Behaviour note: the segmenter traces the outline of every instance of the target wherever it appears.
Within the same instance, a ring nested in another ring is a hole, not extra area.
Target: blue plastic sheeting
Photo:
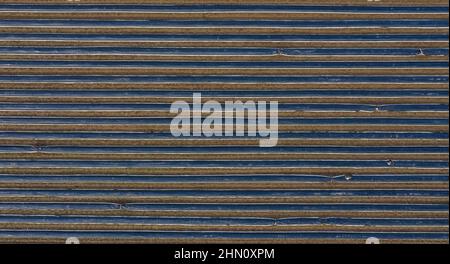
[[[266,4],[236,5],[219,4],[161,5],[64,3],[60,4],[26,4],[19,0],[14,4],[1,4],[0,32],[0,242],[44,242],[63,243],[69,237],[77,237],[82,242],[217,242],[293,242],[364,243],[368,237],[376,237],[383,243],[448,243],[448,54],[448,5],[401,3],[391,6],[378,2],[355,5],[303,5]],[[205,100],[228,101],[232,100],[279,101],[280,119],[279,146],[263,148],[252,144],[261,137],[174,137],[166,127],[171,123],[171,101],[191,100],[194,92],[199,92]],[[246,19],[247,12],[257,16]]]

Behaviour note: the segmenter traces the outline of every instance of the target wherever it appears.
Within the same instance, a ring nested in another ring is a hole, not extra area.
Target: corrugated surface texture
[[[368,237],[377,237],[384,243],[448,243],[448,2],[439,0],[392,1],[388,0],[297,1],[179,0],[160,1],[154,0],[3,0],[0,4],[0,242],[46,242],[63,243],[69,237],[78,237],[82,243],[102,242],[121,243],[183,242],[364,243]],[[203,99],[279,101],[280,141],[275,148],[259,148],[257,137],[175,138],[170,133],[170,104],[177,100],[191,100],[193,91],[202,93]]]

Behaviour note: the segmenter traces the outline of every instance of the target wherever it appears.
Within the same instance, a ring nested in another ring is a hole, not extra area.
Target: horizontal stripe
[[[288,183],[303,182],[358,182],[416,182],[441,182],[448,181],[448,175],[430,174],[416,175],[402,174],[380,175],[374,175],[360,174],[331,176],[317,175],[227,175],[223,176],[219,175],[209,175],[191,176],[187,175],[179,176],[167,176],[163,175],[157,176],[133,175],[121,175],[117,176],[107,175],[85,175],[81,176],[71,175],[40,175],[36,176],[30,175],[0,175],[2,182],[15,181],[25,181],[29,182],[42,181],[52,182],[65,181],[71,182],[72,181],[86,182],[95,181],[100,182],[104,181],[131,182],[166,183],[188,183],[211,182],[219,182],[223,183],[230,182],[252,182],[256,183],[261,182],[284,182]]]
[[[304,104],[279,104],[279,111],[318,111],[322,112],[329,111],[335,111],[356,112],[360,111],[365,112],[387,112],[391,111],[412,112],[421,112],[426,111],[430,112],[434,111],[439,112],[447,112],[448,108],[447,104],[393,104],[381,105],[359,104],[313,104],[308,103]],[[47,103],[32,104],[22,103],[5,103],[0,104],[0,109],[4,110],[23,110],[27,109],[40,110],[68,110],[72,109],[85,110],[151,110],[167,111],[171,109],[169,104],[150,104],[146,103],[132,104],[128,104],[120,103],[112,104],[97,102],[94,104],[81,104],[77,103],[69,104]]]
[[[95,25],[95,27],[107,26],[121,27],[119,26],[154,27],[194,27],[199,26],[203,27],[222,26],[232,26],[247,27],[251,26],[260,27],[345,27],[352,27],[357,26],[361,27],[368,26],[387,26],[420,27],[448,27],[448,20],[412,20],[398,20],[394,19],[386,20],[341,20],[337,21],[323,20],[256,20],[202,20],[179,20],[149,20],[143,21],[135,20],[131,21],[115,20],[106,21],[102,20],[46,20],[42,19],[38,20],[11,20],[1,19],[1,26],[63,26],[88,26]]]
[[[324,161],[262,161],[173,161],[86,161],[31,161],[1,160],[0,165],[4,168],[18,167],[22,168],[43,167],[76,167],[99,168],[121,168],[125,167],[142,168],[175,168],[188,167],[193,168],[198,167],[202,168],[215,167],[223,168],[230,167],[234,168],[251,167],[255,168],[264,167],[274,168],[276,167],[291,168],[314,167],[353,167],[357,168],[361,167],[365,167],[369,168],[374,167],[389,167],[386,161]],[[400,168],[404,167],[427,168],[443,168],[448,167],[448,163],[441,161],[396,161],[395,167]]]
[[[431,226],[448,225],[448,219],[369,219],[359,218],[355,219],[337,218],[317,219],[319,218],[294,218],[280,219],[256,218],[169,218],[165,217],[159,218],[153,218],[147,217],[143,218],[133,217],[88,217],[66,216],[61,217],[41,216],[24,216],[20,217],[14,216],[7,216],[1,215],[0,222],[28,222],[67,223],[91,223],[144,224],[148,225],[153,224],[157,225],[170,224],[178,224],[193,225],[197,224],[212,225],[231,225],[268,226],[276,224],[279,225],[301,225],[314,224],[323,225],[327,224],[342,225],[373,225],[386,226],[393,225],[408,226],[406,225],[416,226],[421,224]]]
[[[448,160],[448,154],[444,153],[422,153],[419,151],[416,153],[385,153],[371,154],[364,153],[352,154],[336,152],[330,153],[241,153],[209,153],[185,153],[181,154],[175,153],[141,154],[134,153],[116,154],[99,152],[97,153],[68,153],[64,152],[60,153],[56,152],[49,153],[45,152],[35,152],[30,153],[18,152],[2,152],[0,154],[0,158],[7,159],[30,159],[37,160],[42,159],[65,160],[169,160],[173,159],[182,160],[271,160],[337,160],[380,160],[384,159],[389,160]],[[254,145],[258,145],[255,141]]]
[[[281,240],[288,240],[287,241],[299,239],[322,239],[343,240],[348,239],[365,241],[367,238],[367,233],[316,233],[312,232],[300,233],[262,233],[242,232],[238,233],[226,232],[154,232],[150,231],[144,232],[96,232],[88,233],[69,231],[64,232],[52,231],[33,231],[28,232],[6,231],[0,231],[0,238],[4,237],[9,239],[30,238],[38,238],[45,239],[58,238],[62,241],[69,237],[77,237],[83,240],[89,241],[102,240],[98,239],[103,237],[106,241],[114,239],[124,239],[147,240],[152,242],[174,239],[181,241],[205,239],[211,240],[216,239],[221,240],[228,239],[236,241],[255,240],[260,241],[266,239],[271,239],[272,241]],[[392,233],[378,233],[374,232],[369,234],[381,239],[413,239],[418,240],[423,239],[448,240],[448,236],[445,232],[437,233],[404,233],[400,234]]]
[[[429,41],[425,40],[419,41],[410,40],[384,41],[347,41],[325,40],[321,41],[315,40],[264,40],[252,41],[236,40],[228,41],[224,40],[220,41],[212,41],[200,40],[196,41],[182,40],[173,41],[165,40],[125,40],[127,41],[111,40],[106,41],[86,39],[82,41],[78,40],[56,39],[48,40],[50,39],[0,39],[0,46],[62,46],[97,46],[104,47],[108,46],[129,47],[159,47],[163,46],[168,47],[251,47],[290,48],[304,48],[308,47],[325,48],[352,48],[356,47],[365,48],[397,48],[401,47],[408,48],[415,48],[419,47],[428,48],[448,48],[448,41]],[[443,38],[448,39],[444,35]]]
[[[105,190],[78,190],[74,191],[66,190],[19,190],[10,189],[6,190],[0,190],[0,196],[56,196],[67,195],[78,196],[136,196],[163,197],[180,196],[189,197],[194,196],[203,197],[228,196],[233,197],[238,196],[242,197],[263,196],[275,197],[304,196],[369,196],[373,195],[382,196],[448,196],[448,191],[440,190],[373,190],[369,191],[349,190],[308,190],[296,191],[288,190],[276,191],[268,189],[264,190],[243,190],[239,191],[221,190],[210,190],[206,191],[202,190],[148,190],[150,191],[138,190],[133,191],[127,190],[117,190],[113,191]],[[138,207],[134,209],[145,208],[145,209],[158,208],[162,210],[170,210],[173,208],[179,208],[189,210],[198,210],[216,208],[227,210],[234,208],[239,208],[242,210],[254,210],[260,208],[267,208],[267,210],[334,210],[339,209],[344,210],[386,210],[422,210],[426,211],[439,210],[448,210],[448,205],[379,205],[340,205],[334,206],[329,204],[309,205],[302,206],[296,205],[275,205],[271,206],[261,205],[233,205],[228,209],[223,205],[177,205],[153,204],[146,207]]]
[[[365,11],[357,13],[348,8],[348,10],[334,10],[322,6],[322,10],[308,10],[310,6],[305,6],[301,8],[301,12],[295,10],[295,6],[290,6],[292,9],[280,10],[279,6],[272,6],[273,8],[260,13],[256,12],[256,7],[251,11],[244,8],[232,10],[228,9],[222,10],[218,8],[205,12],[208,6],[203,6],[203,9],[188,9],[178,6],[171,9],[159,9],[154,6],[139,6],[139,9],[135,8],[124,8],[122,4],[120,9],[105,5],[96,7],[91,5],[85,12],[77,6],[72,6],[65,8],[52,8],[52,6],[44,6],[40,9],[35,5],[31,11],[23,6],[9,6],[1,5],[0,10],[3,19],[106,19],[104,20],[118,19],[137,20],[148,19],[196,20],[205,19],[212,20],[239,19],[237,20],[254,19],[277,20],[291,20],[295,19],[308,20],[317,19],[321,20],[354,19],[428,19],[444,19],[448,18],[448,12],[443,14],[442,10],[425,9],[417,8],[413,10],[404,9],[389,13],[380,9],[368,9]]]
[[[141,55],[150,54],[156,55],[160,54],[169,55],[224,55],[228,56],[233,55],[237,55],[241,56],[248,55],[268,55],[279,54],[280,49],[248,48],[203,48],[142,48],[138,47],[134,48],[118,47],[30,47],[0,47],[0,54],[12,54],[10,53],[27,54],[39,53],[46,54],[133,54],[137,54]],[[294,49],[285,49],[281,50],[286,55],[299,55],[303,56],[314,55],[374,55],[378,56],[385,55],[406,55],[410,56],[417,55],[420,50],[416,48],[380,49],[358,49],[354,48],[344,49],[307,49]],[[422,49],[424,54],[433,55],[448,55],[448,48],[443,49]]]
[[[397,147],[393,147],[387,146],[383,147],[378,145],[372,146],[353,147],[346,145],[339,147],[324,146],[322,145],[314,147],[300,146],[295,147],[291,146],[266,148],[262,149],[258,147],[241,146],[237,147],[224,146],[186,147],[154,147],[154,144],[149,147],[132,147],[128,146],[112,147],[94,147],[83,144],[81,147],[73,147],[78,144],[75,142],[71,147],[38,145],[30,147],[26,146],[2,146],[0,151],[27,151],[34,152],[39,151],[52,153],[65,150],[73,153],[81,153],[79,152],[92,153],[100,152],[109,153],[141,153],[139,154],[152,153],[158,154],[167,153],[212,153],[235,153],[239,152],[244,153],[255,153],[259,152],[266,153],[306,153],[310,152],[321,153],[331,153],[335,152],[344,153],[427,153],[443,153],[448,152],[448,146],[434,147],[421,147],[417,146]],[[76,138],[71,139],[76,141]]]
[[[219,174],[243,174],[247,173],[252,174],[318,174],[328,175],[362,173],[378,173],[382,174],[403,173],[421,174],[426,173],[448,173],[448,168],[425,168],[403,167],[384,166],[384,167],[361,168],[355,167],[293,167],[289,168],[277,167],[241,168],[222,168]],[[0,168],[0,173],[7,174],[27,173],[32,174],[110,174],[132,174],[155,175],[165,174],[170,175],[187,175],[185,174],[199,175],[218,172],[217,168],[207,168],[203,167],[197,168],[180,167],[172,168],[155,167],[151,168],[146,167],[136,168],[125,168],[121,167],[115,168],[98,167],[94,168],[78,167],[59,167],[55,168],[43,167],[34,167],[20,168],[12,166],[8,168]]]
[[[448,62],[430,62],[426,61],[412,62],[354,62],[180,62],[150,61],[149,62],[117,61],[105,61],[101,62],[93,61],[53,61],[49,62],[35,61],[4,61],[0,61],[0,66],[17,67],[35,67],[39,66],[54,67],[110,67],[118,66],[123,67],[162,67],[167,68],[180,67],[193,68],[191,67],[206,68],[208,67],[221,68],[266,68],[343,68],[360,67],[389,68],[414,68],[418,67],[427,68],[443,68],[448,67]]]
[[[314,83],[308,82],[296,82],[284,83],[273,80],[271,82],[235,83],[231,82],[227,83],[211,82],[198,83],[188,82],[162,82],[132,83],[133,87],[137,89],[149,90],[153,89],[160,90],[188,90],[192,91],[197,89],[204,91],[223,90],[223,89],[235,91],[243,90],[260,91],[265,91],[273,89],[293,90],[312,89],[322,90],[325,89],[335,90],[342,89],[366,89],[371,90],[392,88],[390,89],[422,89],[426,88],[431,90],[440,89],[449,89],[448,82],[436,83],[410,83],[374,82],[349,82],[347,81],[338,83],[328,82],[330,83],[318,82]],[[11,78],[9,81],[0,81],[0,89],[22,89],[45,90],[50,88],[56,90],[72,89],[73,90],[117,90],[129,88],[130,84],[117,80],[114,82],[72,82],[48,81],[34,82],[24,81],[20,82]]]
[[[122,118],[88,118],[35,118],[25,117],[21,118],[3,117],[0,120],[1,124],[13,124],[17,123],[26,124],[86,124],[146,124],[151,125],[160,124],[162,125],[171,123],[172,119],[168,118],[132,118],[128,119]],[[443,125],[448,124],[448,119],[416,119],[378,118],[338,118],[334,119],[328,118],[297,118],[295,119],[279,119],[277,123],[286,125],[291,124],[295,125],[328,124],[390,124],[397,124],[436,125]],[[250,120],[255,120],[255,118],[248,118],[247,120],[242,118],[236,118],[232,119],[228,118],[222,118],[223,122],[235,122],[236,126],[240,121],[243,127]],[[201,124],[200,121],[196,122],[192,121],[192,125]]]
[[[186,35],[180,34],[176,35],[160,34],[152,34],[148,35],[136,34],[121,35],[113,34],[26,34],[10,34],[2,33],[0,36],[1,41],[33,41],[46,40],[49,44],[51,40],[62,41],[75,41],[73,40],[82,41],[87,40],[91,42],[96,41],[100,43],[106,43],[114,41],[123,41],[120,43],[128,43],[134,41],[141,41],[149,43],[154,42],[168,42],[179,41],[179,43],[190,41],[204,42],[214,42],[227,41],[221,44],[226,47],[226,43],[237,43],[246,41],[275,42],[283,42],[287,43],[291,42],[312,41],[344,41],[353,43],[354,47],[360,41],[365,41],[369,42],[373,41],[382,43],[384,41],[410,41],[432,41],[436,43],[440,42],[443,44],[448,43],[448,34],[424,35],[332,35],[243,35]]]
[[[366,56],[364,55],[349,56],[345,55],[316,55],[307,55],[303,56],[295,55],[276,54],[270,55],[188,55],[154,55],[142,54],[138,55],[116,54],[24,54],[0,54],[0,60],[45,60],[49,61],[58,60],[103,60],[107,61],[112,60],[123,60],[146,61],[152,60],[167,61],[182,61],[184,60],[195,61],[276,61],[280,60],[287,61],[373,61],[374,59],[386,61],[421,61],[426,57],[428,61],[448,61],[448,56],[443,55],[404,56],[398,55],[393,56],[387,55],[380,55],[375,57],[371,55]]]
[[[146,4],[143,0],[139,4],[121,3],[118,5],[112,5],[105,1],[99,0],[97,4],[93,3],[86,5],[82,3],[73,4],[65,2],[63,6],[55,0],[56,5],[48,1],[41,4],[33,0],[33,3],[23,4],[17,1],[13,3],[9,3],[5,0],[0,6],[0,10],[5,10],[16,11],[20,10],[29,11],[36,11],[40,12],[45,10],[58,11],[68,10],[73,11],[123,11],[127,12],[136,11],[147,11],[182,12],[202,11],[206,12],[217,11],[223,12],[228,11],[240,12],[244,11],[259,12],[275,11],[280,12],[294,11],[299,13],[318,12],[341,12],[364,13],[369,12],[392,13],[448,13],[448,5],[443,1],[441,6],[424,6],[414,6],[413,2],[407,3],[403,5],[389,6],[388,7],[381,5],[377,6],[373,5],[362,6],[352,5],[335,5],[337,2],[332,2],[333,5],[326,5],[325,3],[316,1],[317,5],[303,4],[305,5],[298,5],[290,4],[288,5],[268,3],[261,4],[253,3],[244,5],[243,3],[235,4],[227,3],[223,0],[221,4],[218,3],[205,5],[204,1],[200,4],[193,0],[191,4],[187,3],[180,4],[180,2],[172,2],[164,1],[164,6],[155,1],[154,2],[148,1]],[[363,2],[355,1],[355,3],[361,4]]]
[[[108,189],[124,188],[129,189],[193,189],[197,190],[205,189],[214,190],[218,189],[222,190],[241,189],[252,190],[256,189],[289,190],[294,188],[303,189],[311,189],[320,190],[327,189],[331,190],[368,189],[373,188],[395,190],[410,190],[420,188],[421,190],[448,189],[448,183],[442,182],[393,182],[389,183],[381,182],[372,182],[368,183],[358,182],[333,183],[315,182],[291,182],[287,183],[273,182],[231,182],[227,183],[219,182],[202,182],[180,183],[167,182],[163,183],[159,182],[142,182],[136,181],[132,182],[122,181],[120,182],[102,179],[101,181],[86,181],[80,180],[52,181],[51,179],[46,181],[33,181],[29,182],[9,180],[0,180],[0,188],[10,188],[57,189],[74,189],[78,188],[99,190]],[[396,200],[396,202],[412,202],[412,200],[405,199],[401,197],[383,197],[379,196],[377,201],[383,201],[385,198],[392,203]],[[132,197],[138,201],[151,201],[151,200],[160,202],[163,200],[150,196],[142,197],[144,196]],[[219,199],[233,201],[244,200],[248,198],[236,197],[229,197],[225,198],[221,196]],[[297,201],[301,198],[305,201],[307,197],[291,197],[287,198],[291,201]],[[270,199],[275,200],[283,200],[287,197],[272,197],[271,195]],[[208,197],[203,199],[211,201],[217,199],[217,197]],[[260,196],[250,198],[253,201],[261,200]],[[89,200],[89,197],[77,197],[77,199]],[[439,201],[449,201],[444,197],[440,197]],[[165,197],[170,201],[174,201],[171,197]],[[434,203],[439,202],[435,198]],[[182,197],[178,195],[178,200]],[[107,196],[106,194],[102,199]]]
[[[329,68],[313,69],[309,68],[305,69],[296,68],[294,69],[290,68],[282,69],[278,68],[272,69],[263,69],[247,68],[243,69],[235,68],[207,68],[195,69],[173,68],[105,68],[76,68],[69,67],[57,68],[41,68],[31,67],[27,68],[13,67],[6,68],[0,67],[0,75],[8,75],[12,74],[27,75],[40,75],[44,74],[61,75],[71,75],[75,74],[82,75],[89,75],[96,74],[105,76],[122,74],[127,75],[179,75],[205,75],[209,74],[218,75],[236,75],[240,74],[249,75],[291,76],[302,75],[339,75],[343,74],[352,75],[397,75],[406,74],[427,75],[441,75],[449,73],[447,68],[396,68],[392,69],[382,68],[374,68],[370,69],[364,68],[353,68],[347,69]]]
[[[43,117],[125,117],[173,117],[176,115],[167,111],[161,110],[93,110],[89,111],[83,110],[62,110],[64,107],[58,110],[28,110],[25,106],[19,110],[21,111],[7,110],[0,110],[0,116],[20,116]],[[333,112],[329,111],[308,111],[308,112],[292,110],[280,111],[278,113],[279,117],[401,117],[405,118],[410,117],[420,118],[421,117],[448,118],[448,112],[432,112],[421,111],[413,112],[401,112],[397,111],[385,112],[365,112],[337,111]],[[206,116],[206,114],[202,114],[202,116]]]
[[[102,125],[94,124],[90,125],[72,124],[29,124],[0,124],[0,129],[3,131],[40,131],[61,132],[65,131],[72,132],[77,131],[90,132],[94,131],[101,132],[166,132],[170,131],[169,125],[144,125],[140,124],[136,125],[132,124],[127,124],[123,125],[119,124],[106,124]],[[338,131],[369,132],[367,131],[384,132],[388,131],[407,132],[415,131],[418,132],[448,132],[448,125],[385,125],[319,125],[279,125],[278,129],[282,132],[293,132],[307,131],[309,132]]]
[[[308,90],[295,91],[248,91],[196,91],[196,93],[201,93],[201,97],[274,97],[313,96],[361,96],[365,97],[382,96],[419,96],[448,96],[448,91],[446,90],[404,90],[378,90],[374,91],[368,90],[323,90],[319,91],[315,90]],[[176,98],[193,96],[194,93],[190,91],[151,91],[133,90],[98,91],[71,91],[37,90],[0,90],[0,96],[74,96],[110,96],[125,97],[138,96],[161,97],[171,97]],[[167,111],[171,108],[167,105]]]
[[[52,81],[63,82],[104,82],[108,83],[117,82],[148,82],[159,83],[164,82],[168,83],[175,82],[190,82],[194,83],[209,82],[234,83],[240,82],[244,83],[267,82],[285,83],[316,82],[358,82],[393,83],[448,83],[448,76],[363,76],[293,76],[286,77],[280,76],[260,76],[256,77],[240,76],[154,76],[150,77],[138,76],[56,76],[31,76],[25,75],[21,76],[13,75],[0,75],[0,82],[37,82],[35,83]]]
[[[171,4],[182,5],[189,4],[193,5],[208,4],[226,5],[237,4],[242,4],[242,1],[238,0],[204,0],[202,1],[196,0],[129,0],[127,4],[150,4],[154,5]],[[70,5],[70,2],[63,0],[13,0],[5,0],[4,4],[61,4]],[[448,3],[442,0],[413,0],[403,5],[408,6],[434,6],[436,5],[441,6],[447,6]],[[341,5],[370,6],[377,4],[373,2],[363,2],[355,0],[343,0],[338,4]],[[319,5],[336,5],[336,1],[326,0],[303,0],[301,4],[306,5],[312,4]],[[123,2],[119,0],[84,0],[82,4],[123,4]],[[247,5],[256,4],[262,5],[263,4],[273,4],[273,1],[263,0],[250,0],[245,2]],[[276,4],[280,5],[289,4],[298,4],[298,1],[294,0],[281,0]],[[382,5],[398,5],[398,2],[393,0],[384,0]]]
[[[30,132],[26,133],[16,132],[0,132],[0,138],[34,139],[86,139],[112,140],[129,139],[149,140],[150,139],[174,139],[170,133],[87,133],[36,133]],[[309,139],[344,139],[348,138],[353,139],[448,139],[448,133],[416,133],[412,132],[402,133],[385,133],[381,132],[375,133],[362,133],[342,132],[338,133],[328,132],[315,133],[305,132],[301,132],[297,133],[279,133],[278,136],[282,139],[300,139],[304,138]],[[227,139],[227,137],[213,136],[209,139]],[[256,139],[259,137],[246,136],[247,139]],[[264,151],[274,150],[278,148],[274,147]],[[115,151],[127,150],[123,148],[117,149]],[[182,149],[176,150],[181,151]]]

